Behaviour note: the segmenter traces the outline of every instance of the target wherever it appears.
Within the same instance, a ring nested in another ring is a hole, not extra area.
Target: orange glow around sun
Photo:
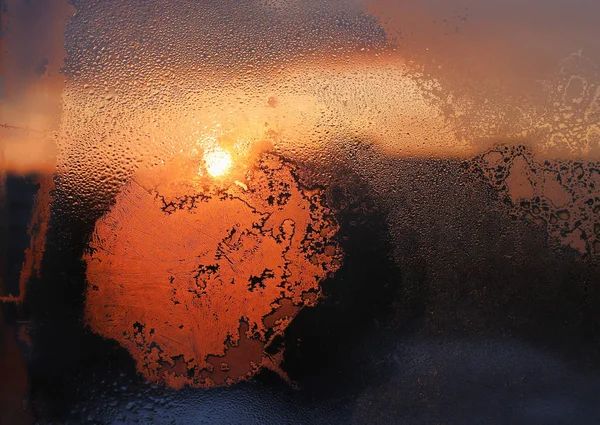
[[[206,168],[209,174],[213,177],[217,177],[221,176],[227,172],[230,168],[232,164],[231,155],[225,150],[221,148],[216,148],[211,150],[206,151],[203,158],[206,164]]]

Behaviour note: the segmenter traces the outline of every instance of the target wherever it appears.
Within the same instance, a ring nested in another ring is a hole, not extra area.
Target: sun
[[[223,149],[218,147],[213,149],[206,151],[203,158],[205,162],[208,173],[213,177],[217,177],[222,175],[226,173],[230,168],[232,164],[231,157],[230,153]]]

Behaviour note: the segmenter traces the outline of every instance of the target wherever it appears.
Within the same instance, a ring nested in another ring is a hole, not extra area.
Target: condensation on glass
[[[385,224],[394,265],[408,273],[421,262],[428,264],[426,281],[490,279],[482,270],[500,264],[515,264],[515,277],[527,266],[520,261],[540,248],[594,268],[600,257],[600,53],[597,2],[490,0],[482,2],[429,0],[421,2],[339,0],[159,1],[9,1],[4,2],[0,131],[0,229],[8,236],[15,212],[7,189],[28,185],[32,201],[23,207],[29,224],[20,224],[20,246],[0,245],[4,272],[0,294],[4,302],[23,303],[30,279],[43,280],[42,266],[49,223],[55,218],[53,244],[74,247],[85,267],[83,321],[88,330],[115,341],[130,353],[144,379],[177,388],[234,384],[269,368],[294,386],[285,369],[281,339],[298,313],[323,301],[323,282],[344,267],[343,218],[353,207],[368,215],[362,195]],[[435,287],[436,296],[459,297],[451,289]],[[474,299],[485,295],[465,289]]]

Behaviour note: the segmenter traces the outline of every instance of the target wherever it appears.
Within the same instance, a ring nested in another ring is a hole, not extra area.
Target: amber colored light
[[[221,176],[227,172],[230,168],[232,164],[231,155],[225,150],[220,148],[216,148],[208,151],[204,154],[204,159],[208,173],[213,177]]]

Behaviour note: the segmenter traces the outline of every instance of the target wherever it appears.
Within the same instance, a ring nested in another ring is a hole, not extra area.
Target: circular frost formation
[[[319,283],[341,265],[341,250],[332,238],[339,229],[331,211],[325,206],[321,191],[302,188],[295,179],[292,166],[275,155],[265,153],[241,181],[216,182],[209,179],[199,180],[193,166],[171,164],[156,168],[149,174],[137,177],[123,188],[110,212],[98,221],[86,256],[88,285],[85,316],[89,326],[102,336],[116,340],[129,351],[136,361],[138,370],[150,381],[161,381],[172,387],[187,385],[199,387],[232,383],[252,376],[263,366],[280,372],[281,350],[276,354],[268,354],[265,350],[277,335],[281,335],[301,307],[315,304],[321,295]]]

